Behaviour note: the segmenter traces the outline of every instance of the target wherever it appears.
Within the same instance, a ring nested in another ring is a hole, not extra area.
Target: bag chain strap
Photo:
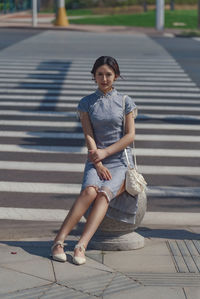
[[[125,109],[125,102],[126,94],[123,98],[123,135],[125,135],[125,116],[126,118]],[[136,170],[137,170],[137,166],[136,157],[135,145],[133,141],[133,148],[134,164]],[[130,162],[128,156],[126,148],[124,150],[127,162],[129,168],[131,168]]]

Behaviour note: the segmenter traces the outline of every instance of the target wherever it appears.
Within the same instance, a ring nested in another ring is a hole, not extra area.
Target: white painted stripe
[[[179,197],[183,198],[188,197],[200,197],[200,187],[185,187],[163,186],[149,186],[147,190],[147,192],[148,196],[157,197]]]
[[[0,101],[0,106],[3,102],[2,106],[3,105],[7,103],[13,103],[14,106],[18,104],[21,105],[26,104],[25,101],[33,101],[29,104],[35,105],[37,102],[39,107],[40,106],[44,106],[50,104],[45,102],[48,101],[46,100],[56,102],[52,104],[54,107],[60,104],[63,105],[58,101],[62,101],[64,106],[65,105],[67,106],[66,107],[71,105],[75,107],[77,105],[81,98],[80,96],[57,96],[59,97],[51,96],[47,96],[37,95],[31,96],[33,95],[11,95],[5,94],[7,95],[1,95],[0,93],[0,99],[4,99]],[[175,104],[173,105],[182,104],[179,106],[183,106],[185,104],[189,106],[185,107],[190,107],[188,104],[192,105],[193,104],[199,104],[199,100],[177,99],[166,99],[144,98],[136,98],[135,96],[134,100],[137,104],[150,102],[152,104],[163,104],[165,103],[169,105],[170,104]],[[76,102],[76,104],[70,103],[67,101],[72,101]],[[173,106],[171,107],[175,107],[177,106]]]
[[[8,220],[39,221],[51,221],[63,222],[66,216],[69,212],[69,210],[55,209],[36,209],[1,207],[0,210],[0,219]],[[142,225],[166,225],[173,224],[173,226],[194,226],[199,225],[200,213],[188,213],[176,212],[178,213],[172,212],[173,213],[167,212],[146,212],[142,221]],[[83,216],[80,221],[83,223],[86,221]]]
[[[85,138],[83,133],[63,133],[59,132],[53,133],[55,132],[47,132],[33,131],[29,132],[23,131],[0,131],[0,137],[4,137],[23,138],[39,138],[46,139],[44,138],[61,139],[83,139]],[[165,135],[141,134],[137,134],[136,137],[136,142],[137,140],[144,141],[142,140],[155,141],[167,141],[172,142],[170,141],[183,142],[200,142],[200,136],[182,135]]]
[[[185,106],[171,106],[166,104],[165,106],[161,106],[157,105],[158,106],[146,105],[139,105],[138,107],[141,111],[142,109],[153,110],[162,110],[162,111],[164,110],[171,111],[169,110],[174,111],[200,111],[200,105],[199,107]]]
[[[142,224],[145,225],[166,225],[169,227],[170,225],[175,226],[184,226],[182,227],[189,226],[199,226],[200,220],[200,213],[190,213],[184,212],[186,213],[182,213],[176,212],[178,213],[172,212],[174,213],[166,212],[146,212],[144,218],[142,221]]]
[[[32,111],[30,112],[26,110],[25,111],[11,110],[0,110],[0,115],[9,116],[9,115],[13,116],[36,116],[41,117],[39,116],[52,117],[58,117],[62,118],[69,117],[76,117],[77,115],[77,113],[76,112],[64,111],[40,111],[42,110],[36,111]]]
[[[0,161],[0,169],[14,170],[35,171],[40,171],[40,172],[44,171],[57,172],[55,171],[62,172],[83,172],[84,168],[84,164],[78,163],[50,163],[44,162],[46,163],[40,162],[25,162],[19,161],[21,162],[11,161]],[[191,175],[196,176],[200,175],[200,167],[182,166],[163,166],[147,165],[149,166],[144,165],[140,165],[138,168],[143,174],[164,175],[184,175],[182,174],[189,176]]]
[[[126,58],[120,59],[120,61],[129,63],[129,64],[133,62],[145,62],[143,63],[152,62],[164,64],[165,62],[166,64],[170,63],[177,64],[177,63],[174,59],[169,56],[168,57],[164,56],[161,58],[149,58],[145,57],[139,58],[140,57],[134,58]],[[82,62],[83,63],[87,63],[89,62],[94,63],[94,58],[92,58],[82,57],[75,60],[74,57],[69,57],[68,55],[67,62],[67,63],[70,61],[78,64]],[[6,61],[10,63],[17,62],[23,63],[24,62],[30,62],[30,59],[24,58],[18,57],[20,58],[12,58],[12,57],[8,59],[4,58],[0,58],[1,61]],[[48,60],[47,61],[39,59],[35,57],[34,56],[31,60],[31,62],[46,63],[53,63]],[[54,58],[54,63],[58,62],[59,63],[63,63],[63,59],[56,58],[55,60]]]
[[[61,87],[64,83],[66,85],[71,84],[75,86],[75,87],[80,84],[91,86],[97,86],[94,84],[95,83],[88,80],[83,80],[79,79],[75,80],[68,79],[63,81],[64,80],[56,79],[58,80],[51,79],[47,79],[43,80],[38,78],[35,79],[25,78],[23,80],[20,78],[1,78],[1,82],[5,82],[10,83],[14,82],[20,84],[29,83],[33,83],[33,86],[39,86],[36,84],[41,84],[41,82],[44,86],[46,84],[50,84],[54,86],[54,84],[60,84],[57,86]],[[166,82],[148,82],[141,80],[133,81],[135,82],[128,80],[122,82],[120,81],[115,82],[115,86],[118,88],[129,85],[132,86],[183,86],[187,86],[194,87],[197,85],[193,82],[170,82],[172,81]],[[5,87],[4,83],[1,85]]]
[[[58,184],[42,183],[20,182],[14,182],[0,181],[0,192],[16,192],[29,193],[56,194],[72,194],[76,195],[80,193],[81,188],[81,184]],[[166,197],[170,196],[173,197],[181,197],[185,198],[189,197],[200,198],[200,188],[196,187],[183,187],[161,186],[149,186],[147,190],[147,196]]]
[[[77,104],[75,103],[49,103],[39,102],[31,103],[16,101],[1,101],[0,103],[0,107],[9,106],[14,106],[16,110],[16,107],[31,107],[35,108],[46,107],[67,108],[76,108],[77,106]],[[9,111],[11,111],[10,109]]]
[[[23,112],[16,110],[0,110],[0,115],[9,116],[9,115],[14,116],[29,116],[44,117],[48,118],[55,117],[59,118],[62,120],[67,119],[67,117],[73,117],[78,118],[77,112],[73,112],[65,111],[67,112],[59,111],[31,111],[33,112],[23,111]],[[147,114],[138,114],[137,119],[168,119],[187,120],[199,120],[200,116],[194,115],[189,115],[169,114],[149,114],[145,113]],[[26,121],[29,123],[29,120]]]
[[[81,185],[75,184],[59,184],[45,183],[17,182],[12,182],[0,181],[0,192],[15,192],[30,193],[55,194],[78,194],[80,193]]]
[[[83,62],[79,61],[73,61],[73,58],[71,61],[64,63],[60,61],[61,62],[56,63],[52,63],[48,61],[36,61],[38,62],[31,61],[33,62],[23,60],[16,62],[18,61],[0,61],[0,65],[5,66],[5,65],[12,66],[16,67],[17,66],[31,67],[37,69],[43,69],[43,66],[46,67],[53,69],[57,67],[61,68],[62,69],[67,69],[72,68],[79,69],[81,68],[86,70],[90,70],[93,66],[94,60],[87,61]],[[182,69],[182,67],[175,61],[166,61],[146,60],[142,61],[138,60],[139,61],[130,60],[126,62],[124,60],[120,62],[120,69],[124,70],[128,68],[133,70],[134,67],[141,67],[145,68],[148,67],[157,68],[157,67],[162,69],[163,68]]]
[[[65,92],[70,92],[71,94],[71,89],[76,89],[76,86],[71,84],[59,84],[52,82],[53,83],[48,83],[44,84],[44,83],[33,84],[29,83],[25,84],[25,83],[20,84],[16,83],[0,83],[0,89],[1,87],[4,91],[5,88],[11,89],[10,88],[16,89],[20,88],[21,91],[33,89],[35,91],[41,91],[42,93],[48,89],[48,93],[51,92],[58,92],[56,93]],[[169,86],[145,86],[144,83],[141,89],[141,86],[136,85],[128,86],[125,85],[121,86],[121,90],[129,92],[129,91],[133,92],[138,90],[149,91],[166,91],[168,92],[173,91],[180,92],[184,92],[184,91],[188,93],[191,92],[200,92],[200,88],[196,87],[181,87],[177,86],[173,87]],[[86,91],[89,93],[92,93],[95,86],[93,85],[89,86],[89,84],[85,85],[85,84],[81,87],[82,93],[86,89],[90,88],[91,89]]]
[[[180,142],[200,142],[200,136],[181,135],[159,135],[141,134],[136,134],[136,142],[137,140],[156,141],[166,141],[173,142],[171,141]]]
[[[61,119],[61,121],[68,117],[78,117],[76,112],[54,112],[56,111],[49,112],[45,111],[33,112],[19,112],[17,111],[16,113],[9,110],[6,114],[5,111],[0,111],[0,115],[4,115],[9,116],[7,115],[27,116],[36,116],[40,117],[42,116],[47,118],[56,117]],[[169,114],[170,115],[164,114],[139,114],[137,117],[138,121],[140,119],[148,120],[152,119],[153,120],[168,120],[172,119],[189,121],[192,120],[200,120],[200,116],[193,115],[189,115]],[[0,125],[12,125],[16,121],[10,120],[0,120]],[[18,124],[22,126],[22,123],[27,122],[26,126],[31,126],[31,123],[36,122],[37,122],[37,119],[33,121],[26,120],[28,121],[19,121]],[[60,121],[60,126],[63,126],[61,122]],[[54,126],[53,122],[51,126],[51,127]],[[37,124],[34,125],[37,126]]]
[[[28,127],[32,126],[35,127],[47,127],[49,128],[54,127],[71,128],[77,127],[81,127],[81,123],[77,122],[69,122],[51,121],[37,121],[39,120],[31,121],[28,120],[26,121],[8,120],[10,121],[4,120],[0,120],[0,125],[9,126],[25,126],[28,130]]]
[[[147,81],[151,81],[160,82],[158,81],[164,82],[168,82],[170,85],[173,80],[174,79],[169,76],[159,76],[155,75],[154,77],[150,77],[143,74],[143,75],[138,76],[140,75],[134,77],[134,81],[136,82],[139,81],[143,82]],[[63,79],[63,76],[59,74],[60,75],[54,75],[52,79],[52,76],[48,74],[32,74],[32,77],[36,79],[40,79],[44,82],[46,79],[50,79],[51,81],[56,82],[60,80],[60,78],[62,82],[65,81],[65,76]],[[192,81],[189,77],[183,76],[185,77],[176,77],[176,82],[192,82]],[[75,79],[72,81],[79,80],[80,80],[84,77],[80,75],[72,75],[68,76],[66,80],[71,79]],[[25,73],[23,74],[17,74],[18,78],[25,79],[27,78],[27,74]],[[7,73],[6,76],[6,78],[11,78],[16,77],[16,74],[11,73]],[[85,82],[90,82],[91,80],[91,76],[87,75],[85,75],[84,78],[87,81]],[[124,76],[123,74],[123,78],[127,81],[130,77],[131,76]],[[3,73],[1,74],[0,72],[0,77],[3,78],[5,78],[5,74]],[[94,84],[93,80],[92,83]]]
[[[1,144],[0,148],[0,152],[16,152],[32,153],[36,153],[61,154],[87,154],[88,151],[86,147],[71,146],[71,147],[65,146],[67,147],[61,146],[40,146],[34,145],[36,146],[26,145],[19,145]],[[183,157],[188,158],[199,158],[200,156],[200,151],[198,150],[167,149],[163,149],[147,148],[149,149],[143,148],[137,148],[136,151],[137,156],[145,156],[166,157],[175,157],[179,158]]]
[[[53,146],[39,146],[35,145],[35,146],[26,145],[22,145],[18,146],[18,145],[1,144],[0,148],[0,152],[7,152],[34,153],[47,153],[52,154],[50,153],[57,154],[81,154],[87,154],[88,151],[86,147],[75,147]]]
[[[10,120],[8,121],[4,120],[0,120],[0,125],[9,126],[25,126],[28,131],[28,127],[48,127],[49,129],[52,127],[72,128],[75,127],[81,127],[81,123],[79,122],[71,122],[69,121],[65,122],[55,121],[32,121]],[[192,130],[199,131],[200,129],[200,125],[186,125],[182,124],[178,125],[174,124],[146,124],[136,123],[136,129],[144,129],[173,130],[189,130],[194,131]]]
[[[34,101],[33,104],[37,101],[41,101],[42,103],[39,102],[40,105],[44,105],[47,100],[56,102],[56,105],[60,101],[64,102],[69,104],[68,101],[75,101],[78,105],[79,100],[80,102],[81,96],[72,96],[74,95],[68,96],[69,95],[63,96],[51,96],[45,95],[45,99],[43,95],[13,95],[6,94],[4,95],[0,94],[0,99],[2,99],[5,101],[0,101],[2,102],[6,102],[5,100],[8,99],[12,100],[17,103],[19,100],[19,104],[21,100],[28,101]],[[134,99],[137,104],[142,103],[150,102],[151,104],[155,103],[157,104],[161,103],[174,104],[182,104],[180,105],[189,104],[199,104],[199,100],[183,99],[165,99],[145,98],[140,98],[134,97]]]
[[[148,76],[152,77],[156,76],[171,77],[187,77],[187,74],[182,70],[177,70],[172,72],[171,70],[167,71],[160,70],[156,71],[146,70],[143,71],[139,68],[138,70],[134,70],[134,72],[128,71],[127,70],[123,72],[123,76],[135,77],[140,76]],[[63,70],[62,73],[58,70],[40,70],[34,69],[30,71],[29,70],[29,75],[35,74],[39,75],[42,74],[55,75],[55,76],[59,75],[60,78],[64,78],[69,77],[72,75],[77,75],[88,76],[88,78],[91,78],[90,74],[90,70],[86,71],[77,70],[77,71],[66,70],[65,73]],[[17,70],[10,69],[6,69],[2,71],[0,69],[0,74],[4,74],[4,78],[5,77],[7,73],[18,74],[27,74],[27,71],[23,69],[24,70],[15,69]]]
[[[93,90],[73,90],[74,89],[68,90],[47,90],[49,91],[42,89],[13,89],[15,90],[9,89],[1,89],[0,91],[1,93],[14,94],[22,94],[20,93],[29,94],[35,94],[46,95],[48,92],[48,95],[52,94],[57,95],[62,95],[66,94],[79,95],[82,97],[89,94],[93,92]],[[178,93],[170,92],[149,92],[151,91],[145,92],[137,92],[132,91],[128,93],[131,96],[147,96],[151,97],[155,96],[164,97],[180,97],[189,98],[187,97],[196,98],[200,98],[200,94],[198,93],[182,93],[176,92]]]
[[[200,125],[195,125],[175,124],[154,124],[136,123],[136,128],[139,129],[149,129],[172,130],[183,130],[200,131]]]
[[[200,116],[194,115],[186,115],[172,114],[166,115],[168,114],[139,114],[137,117],[137,119],[146,119],[150,120],[150,119],[154,120],[158,119],[159,120],[172,120],[170,119],[183,120],[187,121],[194,120],[200,120]]]
[[[0,169],[15,170],[37,171],[44,171],[57,172],[55,171],[64,172],[83,172],[84,168],[84,164],[74,163],[50,163],[44,162],[46,163],[40,162],[28,162],[4,161],[0,161]]]
[[[13,70],[13,72],[19,71],[23,70],[22,71],[27,73],[31,73],[34,71],[38,71],[39,73],[45,71],[49,71],[49,73],[55,72],[62,73],[74,73],[89,74],[90,72],[90,68],[83,66],[77,66],[73,65],[69,66],[62,66],[56,65],[52,67],[50,66],[45,65],[41,67],[24,65],[10,65],[6,64],[8,65],[1,65],[1,71],[5,71],[6,72],[10,70]],[[136,72],[141,72],[145,71],[149,72],[158,72],[167,73],[171,72],[176,73],[184,73],[184,70],[177,66],[162,66],[156,65],[158,66],[148,65],[150,66],[144,65],[136,65],[131,67],[125,66],[127,67],[121,67],[121,73],[129,73],[133,74],[133,70]]]
[[[196,41],[200,41],[200,37],[194,37],[192,38]]]

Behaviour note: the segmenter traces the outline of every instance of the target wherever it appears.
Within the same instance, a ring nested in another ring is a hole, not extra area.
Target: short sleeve
[[[80,121],[81,116],[80,113],[83,112],[88,112],[88,101],[86,97],[84,98],[82,98],[79,102],[78,106],[77,107],[77,116]]]
[[[77,105],[77,110],[80,111],[84,112],[88,112],[88,103],[87,98],[82,98],[79,102],[78,107]]]
[[[125,114],[127,114],[131,112],[133,112],[133,116],[134,120],[136,118],[138,113],[138,109],[132,98],[128,96],[126,96],[125,101]]]

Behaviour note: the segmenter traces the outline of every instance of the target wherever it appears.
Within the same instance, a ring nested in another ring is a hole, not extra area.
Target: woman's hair
[[[95,76],[97,69],[101,66],[106,64],[107,65],[113,70],[116,76],[120,76],[120,72],[118,63],[117,62],[113,57],[107,56],[102,56],[98,58],[95,62],[92,69],[91,74],[92,72],[93,76]]]

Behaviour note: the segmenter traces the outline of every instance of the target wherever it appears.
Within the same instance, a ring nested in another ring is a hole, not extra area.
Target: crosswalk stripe
[[[156,105],[158,106],[146,105],[138,105],[138,109],[143,110],[147,110],[151,111],[162,110],[163,112],[163,109],[167,111],[192,111],[190,112],[200,111],[200,107],[193,106],[195,107],[189,106],[191,107],[173,106],[168,105],[166,106],[162,106]],[[16,110],[16,107],[13,107],[13,109],[5,110],[0,110],[0,114],[3,115],[15,114],[18,115],[21,113],[24,115],[30,115],[30,113],[34,113],[32,114],[38,113],[38,114],[42,113],[46,114],[45,113],[53,114],[53,113],[62,115],[62,114],[66,112],[60,111],[61,112],[55,111],[31,111],[24,110],[23,112]],[[77,104],[66,103],[64,106],[64,107],[73,108],[77,108]],[[26,103],[21,102],[21,106],[22,105],[26,106]],[[38,103],[38,108],[41,104]],[[17,104],[19,105],[19,101]],[[6,102],[4,105],[6,106]],[[55,106],[58,107],[58,105]],[[69,113],[74,113],[72,112],[71,112]]]
[[[151,77],[150,77],[143,74],[142,75],[138,75],[134,77],[132,76],[132,80],[134,78],[134,81],[139,81],[146,82],[144,81],[153,82],[151,81],[160,82],[168,82],[170,85],[172,81],[173,83],[173,75],[172,78],[169,76],[161,76],[155,75]],[[40,79],[42,80],[42,82],[47,79],[51,79],[54,83],[58,80],[66,81],[65,77],[63,79],[63,75],[57,74],[58,75],[53,75],[46,73],[45,74],[41,73],[40,74],[34,73],[36,74],[31,74],[31,78]],[[180,76],[182,77],[176,77],[176,82],[192,82],[191,78],[184,76]],[[0,73],[0,78],[15,78],[16,74],[11,73],[7,73],[6,76],[2,73]],[[83,76],[79,75],[70,74],[70,79],[79,80],[81,80]],[[21,73],[17,74],[18,78],[24,79],[28,78],[26,73]],[[85,75],[84,77],[86,81],[92,81],[93,83],[91,76],[89,76]],[[127,80],[131,77],[129,76],[122,76]]]
[[[185,99],[172,99],[174,98],[168,99],[163,99],[165,98],[160,99],[152,98],[154,99],[146,98],[142,98],[134,97],[134,101],[138,104],[139,103],[145,103],[149,102],[152,104],[165,104],[166,102],[172,104],[176,105],[177,104],[185,104],[188,106],[192,104],[199,104],[199,100],[192,99],[188,100],[187,98]],[[3,99],[4,102],[7,102],[4,100],[12,100],[16,102],[16,103],[21,101],[32,101],[36,102],[39,101],[41,106],[41,101],[43,106],[44,102],[44,96],[36,94],[37,95],[29,95],[31,94],[24,95],[12,94],[14,95],[4,94],[5,95],[0,94],[0,99]],[[80,96],[73,96],[75,95],[67,96],[69,95],[63,96],[45,95],[45,102],[47,101],[51,101],[56,102],[56,105],[59,105],[60,100],[61,101],[65,103],[69,103],[68,101],[76,102],[78,104],[81,98]]]
[[[47,88],[53,90],[59,89],[58,90],[58,92],[63,91],[61,92],[65,92],[74,87],[74,86],[68,83],[64,84],[50,83],[39,83],[35,84],[29,83],[23,83],[23,86],[16,83],[0,83],[0,87],[7,88],[16,88],[21,90],[30,89],[37,88],[42,91]],[[145,84],[143,84],[142,89],[144,91],[148,90],[151,91],[168,91],[166,92],[173,91],[179,91],[184,92],[184,91],[188,93],[191,92],[199,92],[200,90],[198,87],[180,86],[175,86],[171,87],[167,86],[150,86],[152,85],[145,86]],[[141,86],[133,86],[135,85],[129,86],[124,85],[120,88],[125,92],[127,92],[136,90],[141,90]],[[83,86],[79,86],[82,88],[82,91],[90,86],[83,84]],[[94,88],[90,88],[92,89],[87,93],[92,93],[92,92]]]
[[[0,125],[11,126],[25,126],[28,131],[28,127],[47,127],[51,128],[52,127],[73,128],[81,127],[81,123],[77,122],[73,122],[69,121],[65,122],[53,121],[54,122],[48,121],[31,121],[11,120],[8,121],[4,120],[0,120]],[[183,124],[179,125],[169,124],[146,124],[136,123],[136,128],[141,129],[152,129],[173,130],[191,130],[200,131],[200,125],[187,125]]]
[[[0,148],[0,152],[5,152],[26,153],[48,153],[61,154],[59,153],[66,154],[87,154],[88,151],[86,147],[72,146],[48,146],[26,145],[19,145],[1,144]],[[171,149],[149,148],[136,148],[136,152],[137,156],[162,157],[176,157],[195,158],[199,158],[200,156],[200,150]]]
[[[44,138],[61,139],[83,139],[85,138],[83,133],[67,133],[55,132],[57,133],[51,132],[43,132],[33,131],[29,132],[25,131],[0,131],[0,137],[4,137],[23,138],[39,138],[46,139]],[[200,136],[182,135],[156,135],[150,134],[152,135],[146,134],[136,134],[136,136],[135,141],[139,140],[160,141],[166,141],[187,142],[200,142]]]
[[[39,66],[38,68],[34,66],[26,66],[20,65],[16,66],[10,65],[1,65],[1,72],[5,71],[5,73],[11,69],[11,70],[15,72],[18,71],[34,72],[36,70],[40,72],[45,72],[49,70],[51,74],[53,72],[74,73],[78,72],[80,74],[89,74],[90,70],[88,67],[86,71],[86,67],[82,68],[77,66],[67,66],[63,67],[57,66],[59,67],[53,67],[45,65],[41,67]],[[183,70],[178,67],[173,67],[167,66],[169,67],[155,66],[145,66],[139,65],[141,66],[135,66],[131,67],[121,68],[121,72],[124,73],[130,74],[131,75],[135,73],[133,72],[142,72],[146,71],[152,73],[156,73],[161,72],[165,74],[171,72],[179,74],[185,73],[184,70]]]
[[[198,121],[200,120],[200,116],[196,115],[188,115],[170,114],[141,114],[136,118],[139,120],[169,120],[173,119],[177,120],[194,121]],[[20,112],[16,113],[16,116],[18,115],[23,116],[42,116],[50,118],[54,117],[59,118],[64,121],[67,117],[74,117],[78,118],[78,117],[76,112],[63,112],[61,116],[59,112],[43,112],[39,111],[38,113],[28,113],[25,115],[24,114]],[[0,125],[12,125],[16,121],[8,120],[0,120]],[[31,121],[27,120],[27,125],[29,125],[29,126],[35,122]],[[26,121],[22,121],[18,122],[19,125]],[[5,115],[9,117],[9,113]],[[36,123],[34,126],[38,126],[38,124]],[[41,126],[45,126],[44,122]],[[15,114],[10,113],[10,115],[15,115]],[[53,126],[56,124],[53,124],[49,126]],[[37,122],[37,121],[37,119],[34,121]],[[61,124],[60,122],[60,126],[62,126]]]
[[[19,208],[10,208],[2,207],[0,210],[0,219],[9,220],[38,221],[48,221],[53,222],[51,221],[63,222],[66,216],[69,212],[68,210],[56,209],[41,209]],[[184,220],[184,225],[192,226],[196,226],[199,220],[199,213],[179,212],[149,212],[147,211],[144,216],[143,221],[142,219],[142,224],[147,226],[150,225],[167,225],[170,223],[181,226],[183,225],[183,218]],[[79,222],[86,223],[83,216]]]
[[[44,79],[41,84],[41,79],[31,79],[26,77],[22,80],[21,78],[14,78],[10,79],[10,77],[7,78],[3,77],[5,78],[1,78],[1,82],[6,82],[7,85],[15,83],[22,84],[26,87],[29,85],[26,83],[33,83],[29,86],[37,87],[44,86],[49,86],[50,83],[53,87],[57,86],[60,87],[64,85],[68,86],[68,84],[71,84],[75,86],[80,85],[78,84],[84,85],[86,84],[93,87],[96,86],[94,83],[87,80],[75,80],[77,81],[69,79],[62,80],[58,79],[54,81],[54,79]],[[116,88],[121,88],[125,86],[131,86],[129,87],[136,86],[170,86],[168,85],[178,87],[182,86],[195,87],[196,89],[196,84],[192,82],[186,82],[189,80],[185,80],[185,82],[170,82],[172,81],[164,82],[147,82],[142,80],[138,80],[134,82],[129,80],[125,80],[127,81],[120,82],[120,81],[115,83]],[[0,83],[1,85],[5,87],[5,83]],[[19,85],[15,85],[18,86],[19,88]]]
[[[70,89],[66,90],[60,89],[62,90],[48,90],[48,91],[44,89],[25,89],[19,88],[14,90],[10,89],[3,89],[3,87],[0,91],[1,93],[16,94],[22,94],[20,93],[29,94],[39,94],[44,95],[48,93],[48,95],[62,95],[66,94],[79,95],[82,97],[89,94],[93,92],[93,90],[92,89],[84,90],[85,91]],[[178,93],[170,92],[154,92],[149,91],[145,92],[141,91],[141,92],[134,91],[130,91],[129,94],[131,96],[149,96],[154,97],[152,96],[167,97],[181,97],[185,98],[189,97],[194,98],[199,98],[199,93],[189,93],[191,92],[184,93],[176,92]]]
[[[42,183],[20,182],[16,182],[0,181],[0,192],[13,192],[32,193],[36,193],[47,194],[51,193],[58,194],[72,194],[76,195],[80,193],[81,188],[81,184],[58,184]],[[199,197],[200,191],[200,187],[186,187],[156,186],[152,186],[147,188],[147,195],[150,196],[163,197],[167,196],[188,197]]]
[[[84,168],[84,164],[78,163],[50,163],[44,162],[46,163],[38,162],[26,162],[4,161],[0,161],[0,169],[18,170],[33,171],[48,171],[53,172],[51,171],[58,172],[83,172]],[[145,166],[141,165],[140,164],[139,169],[143,174],[164,175],[182,175],[186,173],[189,175],[194,175],[192,176],[200,175],[200,167],[194,167],[188,166],[190,167],[182,166],[159,166],[151,165]]]

